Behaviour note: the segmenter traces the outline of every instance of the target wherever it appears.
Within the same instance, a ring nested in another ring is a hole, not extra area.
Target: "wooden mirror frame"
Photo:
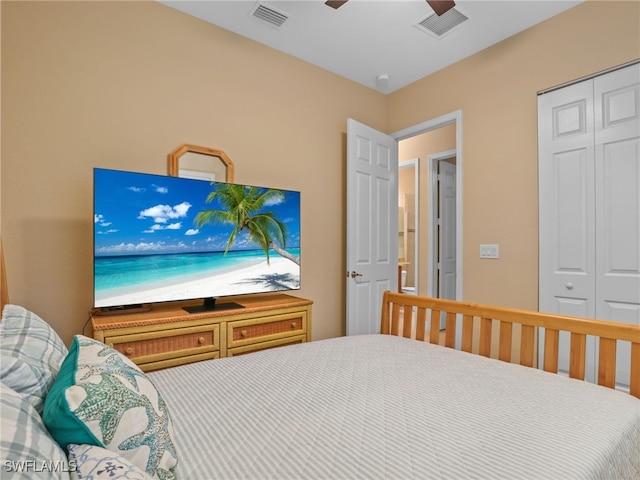
[[[180,157],[188,153],[194,153],[218,158],[224,167],[226,174],[224,179],[220,179],[216,178],[217,181],[222,181],[230,183],[234,182],[234,164],[226,154],[221,150],[189,144],[183,144],[177,148],[168,155],[168,175],[179,177],[180,167]]]

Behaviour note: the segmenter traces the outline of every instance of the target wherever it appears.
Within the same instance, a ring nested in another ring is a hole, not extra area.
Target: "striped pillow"
[[[21,395],[0,381],[0,407],[2,431],[2,440],[0,444],[1,477],[14,478],[43,479],[51,480],[58,479],[68,479],[71,468],[68,463],[64,452],[51,436],[44,425],[40,416],[26,399]]]
[[[67,348],[55,331],[43,320],[38,316],[22,307],[14,305],[6,305],[2,313],[2,321],[0,325],[0,377],[5,384],[25,397],[38,412],[42,413],[44,400],[55,379],[68,352]]]

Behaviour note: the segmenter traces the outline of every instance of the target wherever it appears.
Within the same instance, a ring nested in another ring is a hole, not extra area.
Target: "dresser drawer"
[[[258,319],[244,320],[235,321],[227,323],[227,349],[256,343],[276,340],[287,337],[305,335],[307,331],[307,311],[297,311],[295,312],[273,315]]]
[[[141,367],[145,364],[167,360],[178,357],[198,355],[202,360],[203,356],[209,358],[216,358],[220,349],[220,340],[219,336],[220,328],[219,324],[180,328],[112,336],[105,336],[104,342],[125,355]]]
[[[273,348],[302,343],[306,342],[306,335],[296,335],[294,336],[286,337],[264,342],[260,342],[238,347],[230,348],[227,351],[227,356],[237,356],[249,353]]]

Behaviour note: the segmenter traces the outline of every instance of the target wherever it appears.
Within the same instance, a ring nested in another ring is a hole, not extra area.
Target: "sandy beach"
[[[135,295],[125,294],[96,298],[96,306],[103,306],[126,305],[141,303],[152,303],[170,300],[187,299],[192,299],[218,296],[217,291],[226,296],[253,293],[257,291],[273,291],[299,288],[300,276],[300,267],[288,259],[273,255],[270,259],[270,264],[264,261],[259,264],[235,271],[180,283],[179,285],[167,285],[147,290],[137,291]]]

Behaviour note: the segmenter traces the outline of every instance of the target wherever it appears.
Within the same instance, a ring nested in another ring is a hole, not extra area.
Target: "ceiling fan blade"
[[[329,0],[325,2],[325,4],[335,9],[339,8],[341,6],[347,2],[349,0]]]
[[[427,2],[437,15],[440,16],[442,15],[455,6],[455,2],[448,0],[426,0]]]

